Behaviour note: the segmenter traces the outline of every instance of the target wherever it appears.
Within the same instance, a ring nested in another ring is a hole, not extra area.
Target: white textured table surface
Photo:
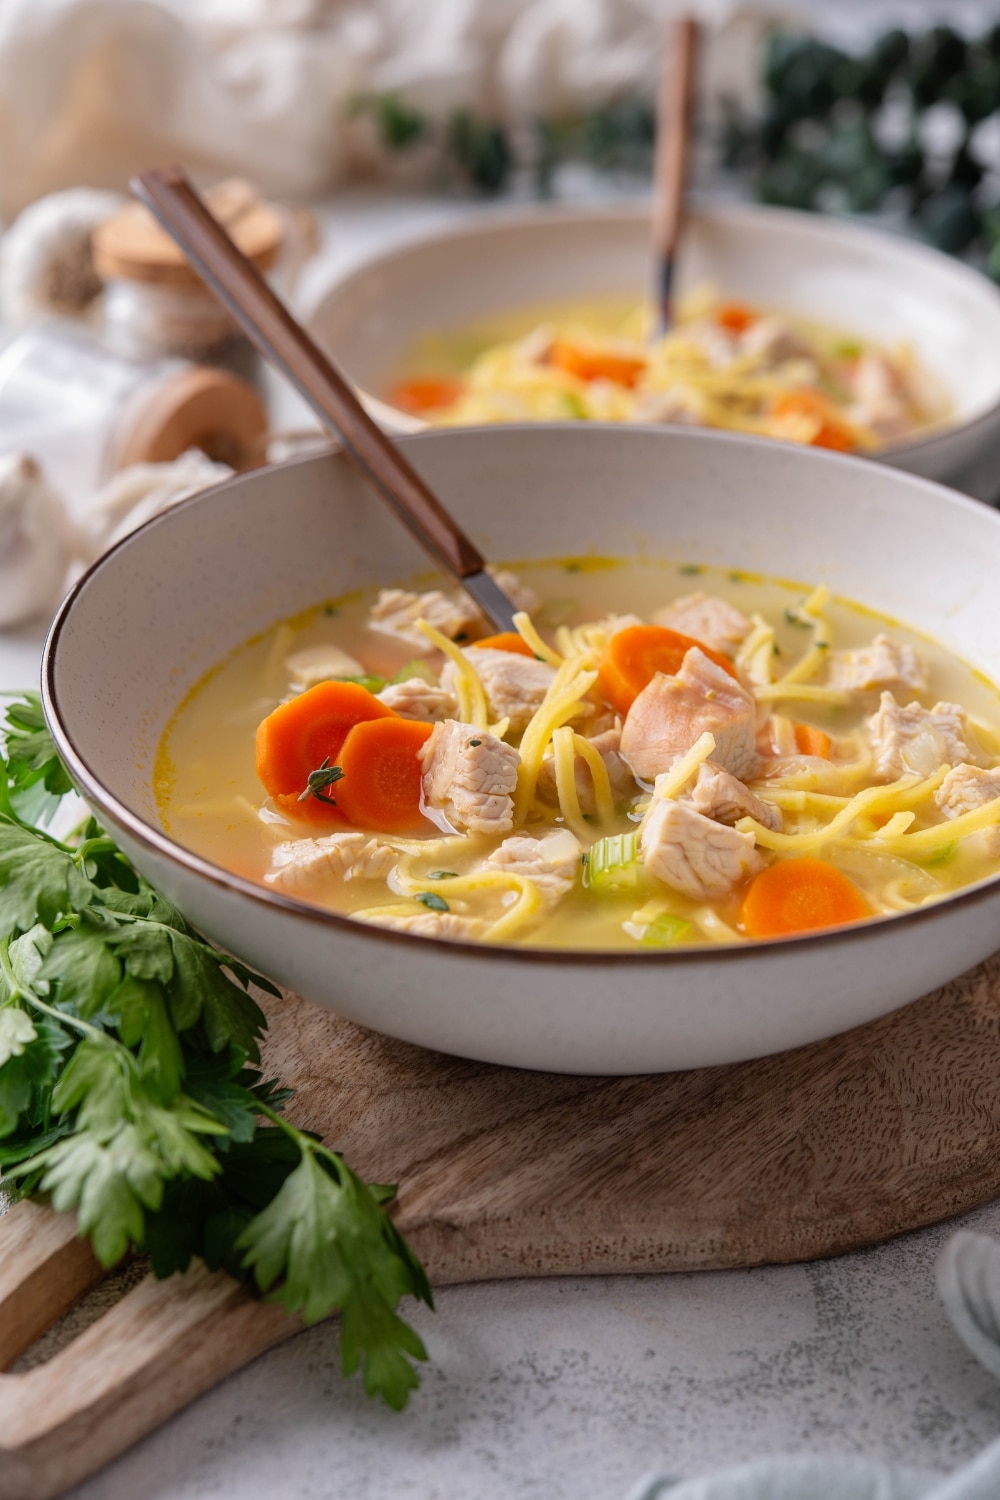
[[[432,1357],[420,1390],[403,1416],[367,1401],[357,1382],[340,1379],[336,1326],[321,1325],[255,1361],[76,1492],[74,1500],[328,1500],[332,1498],[429,1500],[618,1500],[643,1473],[655,1468],[694,1474],[755,1454],[820,1451],[873,1456],[949,1470],[1000,1433],[1000,1386],[968,1356],[939,1308],[933,1266],[951,1225],[912,1235],[876,1250],[804,1266],[678,1276],[538,1281],[452,1288],[439,1294],[437,1315],[415,1315]],[[325,265],[356,260],[372,246],[462,212],[454,205],[357,199],[329,214]],[[41,631],[0,634],[0,690],[36,682]],[[1000,1203],[961,1222],[1000,1235]],[[325,273],[313,271],[306,299]]]

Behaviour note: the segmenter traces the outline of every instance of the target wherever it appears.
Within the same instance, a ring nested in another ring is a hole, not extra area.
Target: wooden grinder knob
[[[180,371],[162,383],[142,407],[121,437],[114,459],[114,467],[123,468],[131,464],[172,461],[191,448],[198,448],[214,461],[224,463],[239,471],[261,464],[268,421],[261,398],[249,383],[230,373],[213,368],[199,367]]]

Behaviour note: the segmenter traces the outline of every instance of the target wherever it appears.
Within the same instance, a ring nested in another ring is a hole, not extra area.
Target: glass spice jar
[[[169,462],[191,448],[199,448],[211,458],[240,470],[263,462],[268,418],[255,387],[231,372],[166,357],[138,363],[100,344],[89,329],[69,320],[53,320],[16,333],[0,346],[0,450],[32,453],[74,513],[85,509],[90,496],[118,469],[140,462]]]
[[[103,338],[108,347],[125,358],[143,361],[174,356],[225,368],[259,385],[260,363],[252,345],[184,258],[183,253],[141,204],[128,205],[97,228],[93,238],[95,267],[103,283]],[[234,178],[205,191],[205,201],[243,252],[262,271],[276,265],[285,239],[285,220],[278,210],[259,199],[250,185]]]

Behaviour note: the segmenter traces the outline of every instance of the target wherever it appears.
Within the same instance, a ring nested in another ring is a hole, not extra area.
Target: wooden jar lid
[[[213,368],[198,367],[181,371],[163,382],[142,406],[124,435],[114,456],[116,469],[139,463],[172,461],[193,447],[201,450],[214,460],[242,470],[261,464],[268,422],[262,401],[251,385],[233,374]]]
[[[186,287],[204,285],[179,248],[142,204],[132,203],[100,225],[93,233],[94,264],[102,280],[122,279]],[[263,271],[275,262],[284,235],[285,223],[279,211],[259,199],[251,185],[240,179],[228,179],[207,190],[203,196],[214,214],[227,229],[239,248]]]

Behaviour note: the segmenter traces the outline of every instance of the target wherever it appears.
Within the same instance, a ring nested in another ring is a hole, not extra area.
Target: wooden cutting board
[[[320,1131],[365,1177],[401,1184],[396,1217],[437,1285],[518,1276],[710,1269],[797,1261],[851,1250],[970,1209],[1000,1194],[1000,959],[999,955],[950,985],[877,1023],[794,1052],[744,1064],[655,1077],[598,1079],[535,1074],[451,1059],[367,1032],[292,997],[271,1003],[267,1067],[299,1090],[289,1112],[298,1123]],[[46,1363],[0,1377],[0,1495],[5,1500],[48,1500],[90,1474],[219,1380],[300,1327],[278,1308],[258,1302],[231,1279],[199,1267],[160,1284],[148,1276]],[[0,1218],[0,1369],[5,1369],[103,1277],[68,1217],[24,1203]]]

